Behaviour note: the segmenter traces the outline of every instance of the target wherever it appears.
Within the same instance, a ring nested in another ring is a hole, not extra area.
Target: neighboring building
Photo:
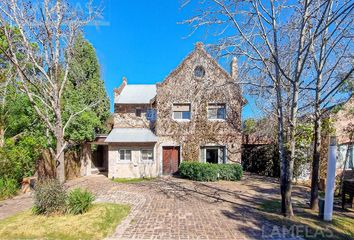
[[[152,177],[168,174],[172,174],[176,172],[181,161],[195,161],[215,163],[232,163],[241,162],[241,146],[242,142],[241,129],[241,112],[244,101],[242,97],[240,88],[235,82],[237,75],[237,62],[235,57],[232,61],[230,74],[223,69],[203,48],[202,43],[197,43],[195,49],[183,60],[181,64],[166,77],[164,81],[155,85],[129,85],[125,77],[120,87],[114,90],[114,127],[103,143],[108,147],[108,177],[127,178]]]
[[[337,168],[339,172],[344,169],[347,170],[346,175],[354,176],[353,172],[354,168],[354,98],[352,95],[346,102],[339,105],[332,110],[330,114],[331,123],[335,131],[335,135],[337,138],[338,151],[337,154]]]

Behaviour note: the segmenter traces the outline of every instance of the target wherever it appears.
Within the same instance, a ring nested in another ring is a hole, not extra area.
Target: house
[[[129,178],[152,177],[177,173],[179,164],[183,161],[196,161],[220,164],[225,163],[239,163],[241,159],[241,112],[244,101],[241,94],[241,89],[236,83],[238,69],[236,57],[232,60],[230,73],[226,72],[205,50],[202,43],[197,43],[194,50],[160,83],[139,85],[131,84],[124,78],[122,83],[114,92],[114,128],[104,140],[99,139],[92,143],[106,146],[108,177],[121,178]],[[104,166],[104,159],[92,164],[94,169],[98,170],[94,165]],[[90,175],[90,169],[85,173]]]
[[[336,166],[338,174],[342,173],[344,169],[345,178],[354,178],[354,98],[352,95],[347,101],[341,104],[337,105],[330,110],[328,118],[330,119],[330,124],[334,130],[334,134],[337,139],[337,145],[338,149],[337,154],[337,159]],[[327,150],[328,146],[328,140],[327,143],[325,150]]]

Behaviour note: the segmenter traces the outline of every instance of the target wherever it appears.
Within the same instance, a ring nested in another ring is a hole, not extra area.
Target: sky
[[[192,51],[196,42],[201,41],[205,43],[210,43],[210,39],[204,31],[199,31],[189,36],[192,30],[190,26],[180,23],[184,20],[194,15],[197,9],[195,5],[189,5],[185,8],[181,8],[181,0],[152,0],[148,1],[142,0],[137,1],[121,0],[103,0],[102,4],[104,8],[103,15],[96,25],[87,26],[84,31],[85,37],[91,42],[95,49],[101,66],[101,76],[105,83],[106,89],[112,103],[113,95],[113,89],[117,87],[121,84],[123,75],[127,78],[129,84],[153,84],[158,82],[162,82],[167,75],[180,64],[184,57]],[[257,112],[252,99],[246,96],[249,103],[243,108],[243,119],[256,116]],[[223,67],[229,72],[229,65],[224,61]]]

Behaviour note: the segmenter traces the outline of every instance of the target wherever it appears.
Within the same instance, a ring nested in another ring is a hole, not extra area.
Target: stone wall
[[[152,108],[153,108],[153,105],[147,104],[115,104],[114,123],[114,128],[149,128],[154,129],[154,124],[148,120],[147,121],[146,115],[147,109]],[[136,116],[136,111],[137,107],[141,109],[141,116]]]
[[[157,136],[166,138],[173,142],[179,142],[182,148],[182,159],[187,160],[199,160],[200,145],[215,144],[225,146],[227,150],[228,162],[241,162],[241,144],[242,140],[241,129],[241,112],[243,100],[239,86],[235,82],[233,78],[218,65],[216,61],[207,54],[199,43],[194,51],[188,55],[178,68],[171,73],[162,83],[157,85],[157,94],[156,98],[157,114],[156,130]],[[174,103],[187,103],[191,105],[191,117],[190,121],[176,121],[172,119],[172,108]],[[225,121],[219,120],[208,120],[207,115],[207,109],[208,103],[221,103],[226,104],[226,112],[227,118]],[[204,77],[196,77],[193,72],[197,66],[201,66],[205,69],[205,73]]]

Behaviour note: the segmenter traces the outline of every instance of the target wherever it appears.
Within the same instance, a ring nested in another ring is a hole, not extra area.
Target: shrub
[[[18,190],[18,184],[16,180],[15,179],[7,178],[0,178],[0,200],[3,199],[16,195],[16,194]]]
[[[242,166],[239,164],[220,164],[218,165],[219,171],[219,179],[230,181],[238,181],[242,179],[243,173]]]
[[[48,179],[42,180],[37,182],[35,187],[34,198],[34,205],[33,212],[36,214],[43,214],[47,215],[52,214],[61,214],[65,212],[66,202],[66,193],[62,185],[58,180],[54,179]]]
[[[201,181],[216,181],[218,178],[218,169],[216,164],[204,163],[197,162],[193,161],[188,162],[188,161],[180,163],[179,172],[182,177],[188,178],[192,180]]]
[[[182,177],[198,181],[217,181],[218,179],[222,180],[235,181],[240,180],[243,174],[242,168],[240,164],[220,164],[202,163],[194,161],[189,161],[191,162],[185,161],[187,162],[182,162],[179,168],[179,172]]]
[[[91,192],[78,188],[77,188],[73,190],[68,194],[67,202],[68,212],[72,214],[81,214],[87,212],[88,210],[92,205],[92,203],[95,199]]]

